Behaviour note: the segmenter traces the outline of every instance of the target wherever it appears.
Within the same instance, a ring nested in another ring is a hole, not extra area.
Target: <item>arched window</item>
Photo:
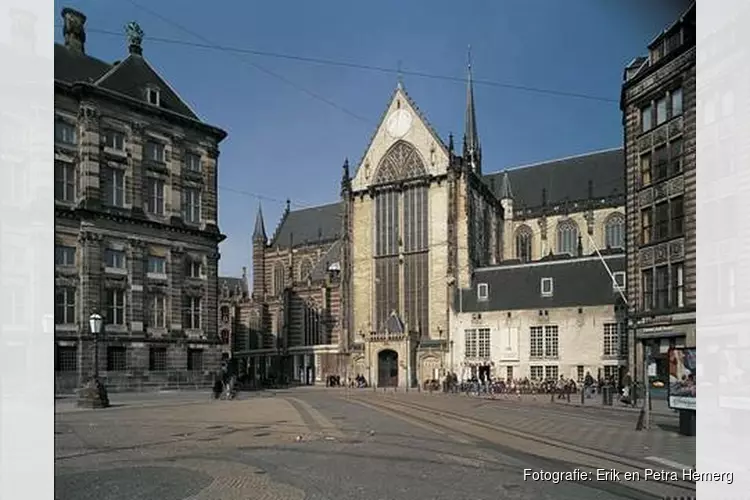
[[[519,228],[516,233],[515,243],[516,245],[516,258],[523,262],[528,262],[532,260],[532,248],[533,232],[528,226],[524,225]]]
[[[221,321],[224,323],[228,323],[230,314],[229,307],[227,306],[222,306],[220,310],[221,317]]]
[[[279,262],[274,266],[273,279],[273,287],[274,295],[280,295],[284,289],[285,283],[285,271],[283,263]]]
[[[608,248],[624,248],[625,244],[625,221],[624,217],[621,213],[617,212],[610,215],[605,222],[605,246]]]
[[[305,303],[304,310],[304,345],[318,345],[324,343],[321,334],[321,323],[320,312],[317,306],[314,302],[310,301]]]
[[[557,254],[568,254],[572,256],[577,255],[578,237],[579,232],[576,223],[571,220],[566,220],[559,223],[557,230]]]
[[[299,276],[298,281],[306,281],[311,273],[312,267],[311,259],[305,258],[300,262],[299,269]]]

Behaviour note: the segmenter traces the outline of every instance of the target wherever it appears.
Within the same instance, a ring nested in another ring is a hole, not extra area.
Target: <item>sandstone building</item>
[[[333,204],[293,211],[288,206],[275,230],[269,235],[260,209],[257,215],[253,237],[253,276],[250,303],[245,307],[250,338],[246,349],[234,353],[250,378],[261,379],[281,376],[313,384],[334,373],[348,378],[361,374],[377,385],[413,385],[433,377],[446,367],[459,328],[452,310],[459,290],[474,288],[479,275],[488,268],[509,263],[534,265],[537,260],[588,257],[600,249],[610,253],[624,250],[624,189],[622,149],[613,149],[486,174],[476,119],[473,86],[469,69],[464,134],[460,153],[452,137],[440,138],[400,83],[394,91],[379,125],[360,161],[351,169],[348,161],[343,164],[340,185],[341,199]],[[605,308],[615,303],[610,287],[597,304]],[[536,291],[539,283],[528,285]]]
[[[625,151],[627,194],[627,245],[628,263],[627,280],[630,323],[634,340],[630,365],[632,374],[642,379],[644,372],[644,358],[651,357],[655,366],[652,376],[666,382],[668,367],[666,356],[670,346],[695,346],[696,300],[696,51],[695,4],[673,24],[655,38],[648,48],[650,54],[635,59],[625,68],[621,100],[625,133]]]
[[[135,22],[128,25],[129,53],[124,60],[109,64],[85,53],[85,15],[71,9],[63,9],[65,45],[55,45],[55,367],[58,392],[74,389],[92,373],[96,361],[101,376],[110,387],[135,388],[151,385],[202,384],[211,380],[210,373],[218,369],[222,352],[217,327],[217,283],[218,243],[224,238],[217,225],[217,176],[219,145],[227,133],[203,122],[142,56],[142,32]],[[93,338],[88,325],[88,316],[96,311],[105,318],[98,360],[94,360]]]

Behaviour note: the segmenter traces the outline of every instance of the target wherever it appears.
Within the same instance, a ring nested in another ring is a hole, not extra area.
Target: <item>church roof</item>
[[[569,307],[582,307],[615,304],[620,300],[620,295],[614,287],[612,280],[606,268],[598,256],[577,257],[522,264],[507,264],[479,269],[475,270],[471,288],[457,291],[455,298],[456,311],[471,312],[521,310]],[[625,271],[626,261],[624,252],[620,252],[602,256],[612,273]],[[552,295],[548,297],[541,295],[541,278],[552,278]],[[488,300],[478,300],[477,287],[479,283],[488,284]]]
[[[220,295],[226,285],[230,296],[240,295],[238,296],[248,295],[248,285],[246,279],[233,277],[219,276],[218,279],[218,290]],[[239,294],[236,292],[239,291]]]
[[[335,241],[340,237],[342,226],[342,215],[343,205],[340,201],[335,203],[291,211],[284,216],[271,241],[270,246],[286,248],[291,245],[314,244]]]
[[[512,192],[515,209],[532,209],[542,206],[543,189],[549,206],[580,201],[589,199],[589,181],[592,188],[591,196],[595,199],[607,199],[625,195],[625,168],[623,148],[616,148],[516,167],[503,171],[484,175],[485,180],[498,198],[502,197],[503,177],[506,172]]]

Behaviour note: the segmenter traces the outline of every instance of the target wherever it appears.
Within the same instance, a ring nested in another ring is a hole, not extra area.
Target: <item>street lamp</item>
[[[105,385],[99,380],[98,361],[99,356],[98,349],[99,336],[102,330],[103,320],[102,316],[96,313],[92,313],[89,318],[89,328],[94,340],[94,348],[93,377],[79,390],[78,407],[95,408],[105,408],[109,406],[109,401],[107,391]]]

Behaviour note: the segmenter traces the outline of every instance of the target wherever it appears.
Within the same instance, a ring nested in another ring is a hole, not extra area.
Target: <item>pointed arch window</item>
[[[273,276],[273,287],[274,295],[280,295],[284,289],[285,285],[285,271],[283,263],[277,262],[274,267]]]
[[[522,262],[528,262],[532,260],[532,250],[533,232],[528,226],[524,225],[517,230],[515,239],[516,251],[516,258]]]
[[[374,184],[385,184],[397,181],[415,178],[423,176],[427,174],[423,159],[414,146],[407,142],[403,141],[399,141],[392,146],[379,163],[374,178]]]
[[[612,214],[606,219],[605,226],[605,247],[622,249],[625,245],[625,218],[621,213],[617,212]]]
[[[300,262],[299,269],[299,281],[302,282],[307,280],[311,273],[312,269],[312,263],[309,258],[305,258]]]
[[[577,255],[577,248],[579,232],[576,223],[573,221],[568,219],[559,223],[557,230],[557,254],[568,254],[572,256]]]
[[[307,301],[304,306],[303,315],[304,345],[310,346],[323,344],[324,340],[322,335],[321,320],[321,312],[317,305],[314,301]]]

